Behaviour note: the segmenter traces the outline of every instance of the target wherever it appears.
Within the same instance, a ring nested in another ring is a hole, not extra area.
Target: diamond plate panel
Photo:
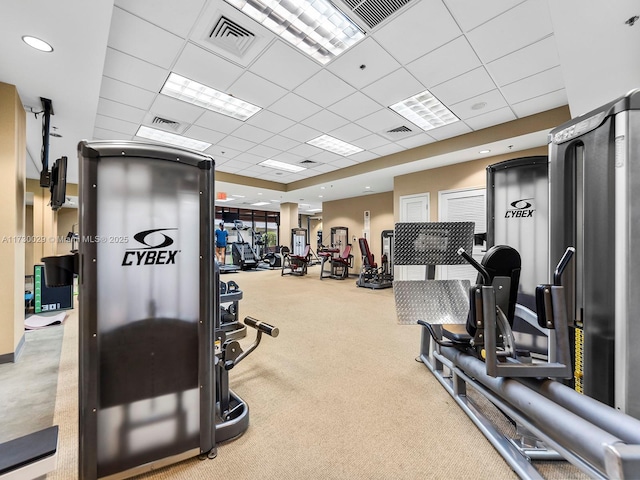
[[[466,323],[469,306],[468,293],[470,286],[470,281],[466,280],[412,280],[408,281],[394,281],[393,285],[398,323],[403,325],[414,324],[419,320],[424,320],[433,324],[445,324]]]
[[[394,265],[449,265],[466,264],[465,260],[457,254],[458,248],[464,248],[468,253],[472,252],[475,224],[471,222],[425,222],[420,223],[396,223],[395,228]]]

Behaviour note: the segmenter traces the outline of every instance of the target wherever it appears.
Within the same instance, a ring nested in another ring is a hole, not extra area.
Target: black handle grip
[[[562,275],[568,264],[575,252],[575,247],[568,247],[559,262],[554,272],[553,281],[554,281],[554,285],[559,286],[561,285],[561,279]]]
[[[461,247],[457,252],[462,257],[472,266],[478,271],[483,278],[485,285],[491,285],[491,279],[489,274],[483,266],[474,259]]]
[[[256,329],[266,334],[275,338],[279,335],[279,329],[276,327],[264,322],[258,320],[252,317],[247,316],[244,320],[245,325]]]

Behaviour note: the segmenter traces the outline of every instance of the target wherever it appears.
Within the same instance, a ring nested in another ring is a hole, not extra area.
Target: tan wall
[[[330,241],[330,228],[335,227],[347,227],[349,231],[350,242],[352,243],[352,253],[354,257],[354,270],[350,273],[358,273],[361,266],[361,254],[357,239],[363,236],[364,222],[364,211],[371,211],[369,247],[378,262],[381,255],[381,231],[394,228],[394,212],[393,208],[394,192],[384,192],[386,193],[374,194],[327,202],[323,202],[322,222],[323,226],[323,242],[326,246]]]
[[[12,85],[0,83],[0,176],[4,184],[0,191],[0,257],[0,263],[3,267],[0,274],[0,362],[15,361],[24,332],[25,241],[19,241],[25,237],[25,194],[26,172],[26,115],[16,88]]]
[[[486,188],[486,166],[510,159],[538,155],[548,155],[547,147],[540,147],[505,155],[501,155],[422,171],[400,176],[394,178],[394,196],[393,201],[395,222],[399,221],[399,200],[401,196],[424,193],[430,193],[430,204],[429,209],[431,221],[438,221],[438,192],[443,191],[470,188]]]
[[[65,238],[69,232],[73,231],[73,226],[78,223],[78,208],[60,208],[57,213],[57,228],[58,234],[57,255],[65,255],[71,253],[72,243],[69,242],[59,241]],[[75,231],[78,232],[77,225]]]

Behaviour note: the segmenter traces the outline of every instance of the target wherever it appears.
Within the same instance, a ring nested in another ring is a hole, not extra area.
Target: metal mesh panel
[[[449,265],[466,264],[465,260],[457,254],[458,249],[463,248],[470,253],[473,247],[474,227],[474,222],[434,222],[422,223],[397,223],[395,226],[394,265]]]
[[[414,324],[419,320],[424,320],[433,324],[443,324],[462,323],[466,322],[467,315],[469,308],[468,293],[471,283],[467,280],[457,280],[415,281],[395,281],[393,285],[398,323],[403,325]]]

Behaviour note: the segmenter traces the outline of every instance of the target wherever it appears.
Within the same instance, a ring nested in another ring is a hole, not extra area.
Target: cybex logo
[[[514,208],[507,210],[505,214],[505,218],[528,218],[533,216],[535,209],[531,208],[534,205],[530,202],[534,198],[529,198],[527,199],[520,199],[510,203],[510,206]]]
[[[132,237],[145,247],[134,249],[126,249],[121,266],[146,265],[163,265],[176,264],[176,257],[180,250],[169,250],[165,249],[173,244],[174,240],[166,234],[162,233],[170,230],[178,230],[175,228],[160,228],[139,232]]]

